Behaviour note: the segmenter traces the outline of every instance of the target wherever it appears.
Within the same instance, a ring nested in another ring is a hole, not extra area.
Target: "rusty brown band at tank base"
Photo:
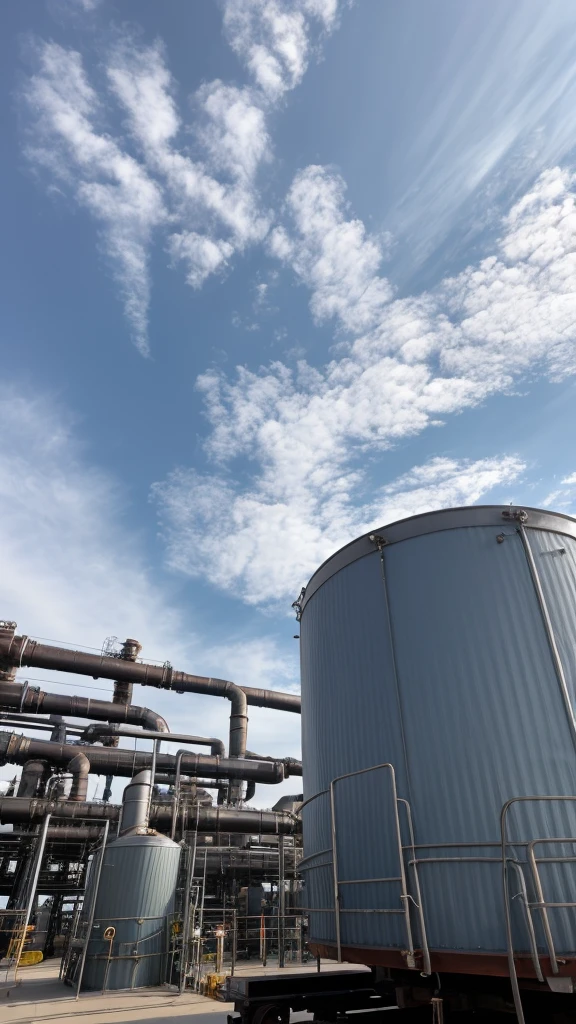
[[[498,977],[509,977],[507,953],[474,953],[444,950],[438,951],[430,950],[431,970],[441,974],[462,974]],[[341,951],[342,961],[361,964],[370,967],[379,966],[403,970],[407,968],[406,960],[399,949],[352,946],[343,945]],[[536,979],[534,967],[529,953],[514,956],[518,979]],[[311,941],[307,943],[314,956],[334,960],[338,958],[337,947],[333,945]],[[576,976],[576,956],[571,959],[564,958],[559,964],[558,977]],[[553,971],[548,957],[541,956],[540,961],[543,977],[552,977]],[[417,966],[421,961],[421,954],[417,949],[415,953]]]

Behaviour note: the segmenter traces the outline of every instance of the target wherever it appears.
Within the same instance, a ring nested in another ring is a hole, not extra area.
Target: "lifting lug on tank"
[[[385,546],[389,543],[383,536],[376,534],[370,534],[369,539],[372,543],[376,545],[379,551]]]
[[[517,509],[505,508],[501,514],[503,519],[510,521],[515,521],[522,524],[528,521],[528,513],[523,509]]]

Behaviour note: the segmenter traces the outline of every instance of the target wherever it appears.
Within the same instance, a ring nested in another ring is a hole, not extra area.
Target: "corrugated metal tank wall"
[[[92,931],[88,947],[82,987],[89,990],[120,989],[159,985],[165,980],[165,956],[168,946],[169,916],[173,911],[181,848],[164,835],[132,833],[114,840],[106,849],[97,897]],[[107,927],[116,929],[112,943],[103,937]]]
[[[503,954],[506,944],[500,841],[500,813],[506,800],[524,795],[576,795],[575,731],[572,711],[566,706],[538,592],[540,584],[572,701],[576,692],[576,522],[570,518],[528,509],[525,523],[500,507],[477,507],[418,516],[380,530],[384,543],[364,537],[336,554],[312,578],[302,601],[301,646],[304,795],[304,872],[312,942],[334,946],[337,942],[329,786],[334,778],[387,762],[394,765],[398,797],[409,803],[413,819],[424,920],[430,950]],[[389,768],[339,781],[333,788],[341,947],[364,962],[387,962],[380,956],[370,961],[368,950],[407,950],[410,944],[401,885],[402,870],[406,872],[414,946],[423,946],[423,939],[405,802],[394,802]],[[576,804],[543,802],[514,804],[508,815],[509,833],[518,843],[542,837],[576,837]],[[548,862],[539,866],[548,901],[576,901],[576,864]],[[549,913],[556,950],[576,951],[576,910],[553,909]],[[515,950],[528,950],[528,933],[519,900],[511,908]],[[537,847],[537,856],[575,856],[576,846]],[[511,845],[506,852],[522,862],[525,876],[526,846]],[[546,949],[539,915],[535,932],[540,951]],[[396,807],[398,811],[403,855],[397,847]]]

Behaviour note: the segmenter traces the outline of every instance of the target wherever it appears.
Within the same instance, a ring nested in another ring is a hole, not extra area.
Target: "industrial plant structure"
[[[73,984],[98,990],[171,982],[182,987],[194,982],[211,906],[216,908],[210,935],[217,967],[233,934],[232,964],[239,955],[263,954],[262,938],[282,967],[291,948],[302,958],[305,938],[311,955],[371,967],[370,988],[346,989],[348,1005],[445,1006],[446,1013],[487,1009],[512,1011],[520,1022],[552,1019],[552,1011],[575,1016],[576,956],[576,519],[535,509],[489,506],[439,511],[396,522],[353,541],[322,564],[294,604],[300,625],[302,697],[187,674],[143,662],[138,642],[127,639],[118,653],[90,654],[36,642],[5,621],[0,631],[0,759],[23,768],[14,790],[0,799],[0,821],[15,828],[0,835],[0,884],[15,935],[34,917],[48,952],[64,943],[64,974]],[[131,704],[133,683],[179,691],[212,694],[230,700],[229,741],[170,733],[162,716]],[[302,763],[248,751],[247,708],[253,704],[302,714]],[[15,677],[31,666],[115,680],[111,703],[44,693]],[[287,1006],[330,1015],[332,1005],[319,982],[280,989],[258,1021],[284,1020]],[[271,784],[303,773],[303,790],[260,812],[248,807],[256,782]],[[87,802],[88,773],[130,778],[121,808],[106,800]],[[248,988],[228,988],[244,1020],[253,1020]],[[147,736],[153,749],[136,753],[117,746],[121,736]],[[50,738],[33,740],[14,731],[17,725],[45,729]],[[37,895],[53,897],[41,928]],[[182,745],[177,756],[161,750],[167,738]],[[86,727],[67,724],[64,715],[88,720]],[[76,906],[64,928],[62,907]],[[188,750],[199,744],[210,748],[205,755]]]

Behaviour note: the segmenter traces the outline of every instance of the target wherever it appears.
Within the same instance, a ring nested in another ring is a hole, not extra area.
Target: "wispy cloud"
[[[148,250],[154,229],[166,220],[167,215],[160,189],[136,160],[124,151],[104,130],[98,130],[96,126],[103,116],[97,94],[88,82],[79,54],[52,43],[43,43],[37,47],[37,72],[29,80],[24,93],[33,117],[27,153],[32,162],[49,169],[57,180],[69,186],[79,203],[90,211],[99,225],[103,249],[110,261],[121,291],[126,315],[136,343],[143,355],[148,353],[147,332],[149,293]]]
[[[204,477],[193,471],[178,470],[154,490],[163,524],[170,568],[189,575],[207,577],[214,585],[239,597],[251,605],[268,604],[274,611],[282,601],[285,611],[303,583],[329,554],[363,532],[405,516],[446,506],[471,504],[497,486],[508,488],[518,478],[525,465],[517,457],[509,456],[475,461],[435,459],[377,490],[375,499],[367,504],[358,503],[355,491],[362,482],[361,474],[341,470],[330,483],[318,465],[305,481],[293,475],[293,493],[286,478],[272,486],[269,478],[256,482],[253,490],[242,493],[224,477]]]
[[[167,249],[175,263],[185,263],[188,283],[198,289],[210,275],[223,271],[233,255],[266,238],[272,215],[262,205],[257,182],[259,171],[273,156],[266,120],[280,96],[300,82],[310,57],[312,22],[327,32],[336,24],[337,0],[298,0],[289,4],[276,0],[234,0],[223,7],[226,34],[256,80],[254,85],[241,87],[216,80],[200,86],[194,97],[194,120],[188,125],[183,122],[174,99],[175,87],[161,42],[144,47],[128,34],[104,55],[105,88],[98,93],[87,79],[81,54],[52,43],[39,43],[36,53],[37,68],[24,91],[32,117],[28,155],[33,164],[49,170],[97,220],[103,247],[121,289],[125,311],[137,346],[144,355],[148,352],[147,329],[150,294],[149,251],[155,230],[161,226],[168,234]],[[115,139],[109,125],[117,119],[117,103],[127,119],[128,139]],[[80,0],[88,10],[95,0]]]
[[[212,427],[206,451],[222,467],[236,457],[248,457],[257,468],[251,481],[241,486],[225,469],[205,477],[181,469],[156,489],[168,542],[170,563],[185,572],[202,573],[219,586],[240,594],[252,604],[274,599],[294,589],[329,551],[393,512],[452,501],[460,474],[466,482],[458,502],[474,501],[489,488],[516,478],[522,466],[513,455],[462,466],[433,462],[366,503],[378,453],[453,414],[476,405],[493,393],[510,391],[518,380],[539,373],[556,381],[576,370],[574,339],[576,316],[575,278],[576,218],[571,174],[557,168],[544,173],[504,219],[496,253],[447,280],[434,291],[377,305],[370,315],[371,328],[356,338],[343,356],[319,370],[302,361],[294,373],[281,362],[256,372],[239,367],[235,381],[213,371],[200,378]],[[356,306],[345,271],[351,254],[336,247],[331,275],[334,288],[327,314],[354,322]],[[303,230],[288,238],[285,260],[292,261],[299,276]],[[342,205],[336,216],[325,217],[326,235],[350,222]],[[376,259],[363,280],[377,292],[381,283]],[[313,303],[325,279],[309,274]],[[321,230],[308,251],[322,250]],[[425,491],[427,473],[434,475],[434,489]],[[312,180],[320,179],[323,191],[325,175],[313,169]],[[339,184],[328,195],[340,197]]]
[[[576,99],[576,69],[573,58],[576,32],[572,0],[558,0],[545,6],[522,0],[516,4],[464,5],[449,19],[450,45],[445,48],[445,59],[426,69],[418,84],[419,101],[407,146],[397,157],[397,178],[386,223],[396,238],[402,236],[406,274],[432,253],[454,229],[465,234],[483,227],[487,220],[497,217],[512,188],[523,191],[540,170],[566,159],[573,147],[573,112]]]

